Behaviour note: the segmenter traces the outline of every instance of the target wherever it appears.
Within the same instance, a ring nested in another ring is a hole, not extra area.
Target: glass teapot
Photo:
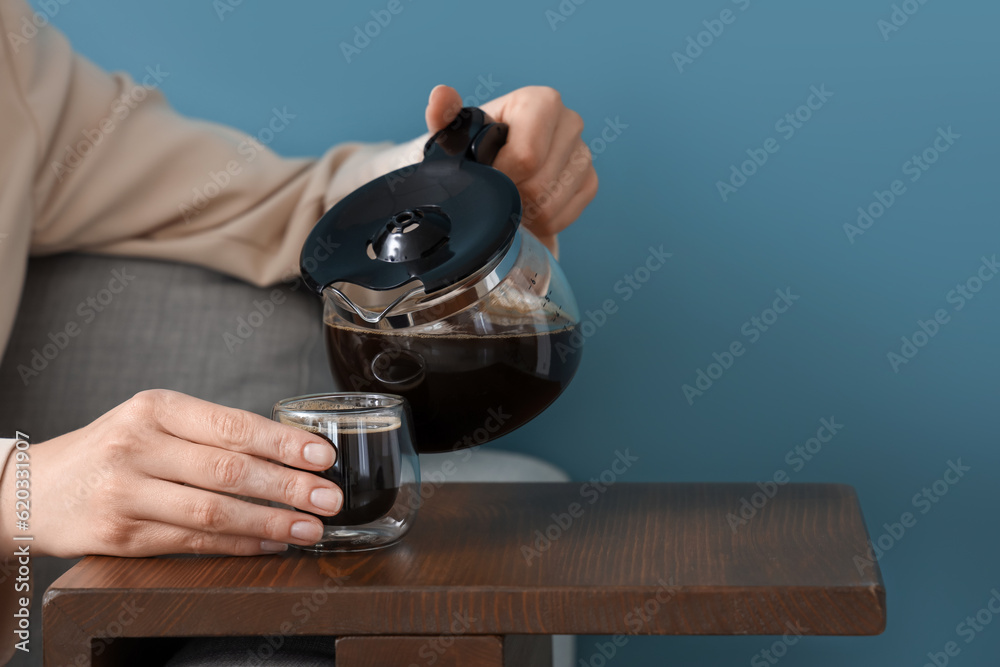
[[[495,122],[478,108],[464,108],[451,125],[432,136],[425,147],[423,161],[375,179],[344,198],[321,218],[304,243],[300,263],[304,282],[324,299],[324,325],[331,369],[342,390],[399,394],[411,403],[417,452],[439,452],[476,446],[507,433],[528,422],[549,406],[572,380],[581,359],[578,306],[561,269],[547,248],[521,225],[522,205],[516,186],[504,174],[490,166],[506,139],[507,125]]]

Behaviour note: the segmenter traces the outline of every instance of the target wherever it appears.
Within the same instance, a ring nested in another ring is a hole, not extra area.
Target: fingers
[[[139,393],[123,406],[138,424],[145,425],[155,424],[165,432],[184,440],[275,460],[297,468],[309,470],[325,470],[333,464],[335,452],[331,444],[321,437],[301,429],[275,422],[259,415],[218,405],[176,392],[165,390],[151,390]]]
[[[523,198],[524,222],[539,236],[555,235],[577,218],[582,209],[581,207],[572,218],[562,215],[567,204],[575,198],[591,175],[595,174],[587,147],[580,138],[583,126],[583,122],[579,115],[567,109],[557,128],[548,154],[543,165],[529,179],[517,184]],[[556,226],[555,221],[561,221],[561,226]]]
[[[288,549],[288,544],[251,537],[213,533],[152,521],[145,521],[133,530],[131,544],[111,555],[141,557],[181,553],[250,556],[280,553]]]
[[[597,179],[589,149],[582,139],[583,121],[579,114],[565,107],[557,91],[543,87],[530,87],[520,89],[483,105],[483,110],[509,125],[508,142],[498,153],[494,166],[508,175],[518,187],[523,199],[525,225],[553,251],[558,250],[553,237],[577,218],[596,193]]]
[[[544,163],[549,152],[561,113],[553,113],[561,108],[561,100],[557,92],[549,88],[532,87],[519,90],[517,95],[512,94],[486,104],[482,108],[495,119],[509,124],[507,142],[498,153],[493,166],[502,171],[517,185],[532,177]]]
[[[323,536],[323,523],[314,516],[281,508],[265,507],[201,489],[188,487],[157,479],[146,481],[145,492],[136,498],[131,513],[138,519],[153,521],[212,535],[226,535],[239,536],[274,542],[307,545],[316,543]]]
[[[536,237],[542,244],[546,246],[556,260],[559,260],[559,248],[558,237],[555,235],[551,235],[547,236],[542,236]]]
[[[586,175],[578,190],[571,196],[567,202],[558,204],[549,211],[555,216],[541,223],[537,221],[525,221],[529,226],[533,226],[533,230],[540,229],[540,240],[552,249],[552,245],[546,243],[545,239],[556,239],[555,234],[567,227],[579,217],[595,196],[598,188],[598,178],[595,170],[591,169]],[[557,251],[553,251],[554,255],[558,257]]]
[[[431,134],[435,133],[448,125],[455,119],[463,104],[462,99],[459,94],[454,88],[444,85],[438,85],[431,91],[425,113],[426,124]]]
[[[507,174],[519,189],[524,205],[524,224],[555,252],[558,248],[553,237],[576,219],[596,194],[597,179],[589,149],[582,139],[583,121],[579,114],[565,107],[558,92],[548,87],[535,86],[522,88],[482,105],[484,111],[509,127],[507,141],[498,153],[493,166]],[[433,133],[449,124],[463,104],[458,92],[447,86],[438,86],[430,93],[425,120]]]
[[[247,454],[194,444],[171,436],[165,436],[163,442],[147,449],[147,458],[142,467],[148,475],[167,481],[191,484],[200,488],[278,502],[309,512],[325,515],[337,514],[343,503],[343,492],[331,481],[313,473],[285,467]]]

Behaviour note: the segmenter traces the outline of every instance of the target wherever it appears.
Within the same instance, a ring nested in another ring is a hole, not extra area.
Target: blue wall
[[[986,282],[970,301],[948,293],[975,277],[983,258],[1000,254],[997,212],[998,6],[985,0],[906,0],[907,9],[920,8],[897,30],[879,30],[893,12],[891,1],[683,0],[661,3],[586,1],[559,23],[549,23],[560,2],[411,2],[348,64],[339,46],[386,3],[242,3],[220,16],[208,0],[159,3],[78,0],[60,8],[54,19],[79,49],[104,67],[138,72],[157,63],[170,74],[162,86],[178,110],[255,132],[269,120],[272,107],[285,107],[298,116],[272,144],[282,154],[316,154],[342,140],[403,140],[422,132],[425,97],[433,84],[447,83],[472,96],[480,76],[497,82],[497,95],[527,84],[555,85],[588,122],[585,139],[595,140],[608,117],[628,125],[612,144],[594,146],[602,188],[596,201],[562,239],[563,265],[585,311],[613,298],[620,309],[588,340],[579,377],[553,409],[502,443],[511,448],[538,451],[582,480],[603,470],[625,443],[642,459],[628,480],[763,480],[784,469],[796,482],[846,482],[857,487],[873,537],[908,510],[917,521],[881,558],[891,612],[886,634],[873,638],[807,638],[789,649],[781,665],[921,665],[949,641],[959,642],[958,666],[994,665],[1000,652],[1000,618],[972,636],[956,634],[959,622],[983,608],[1000,579],[996,433],[1000,280]],[[749,664],[774,638],[633,638],[612,662],[621,665]],[[887,356],[941,308],[947,320],[908,363],[893,368]],[[674,256],[627,300],[614,287],[660,245]],[[802,468],[785,454],[814,435],[822,418],[833,418],[845,426]],[[732,21],[697,57],[679,68],[673,56],[726,8]],[[766,162],[724,201],[716,184],[773,137]],[[936,503],[915,506],[912,499],[959,459],[972,469]],[[852,239],[844,229],[898,179],[894,204]],[[775,289],[788,290],[799,299],[753,342],[752,321],[775,301]],[[939,129],[960,135],[915,182],[911,157],[934,145]],[[775,122],[807,102],[814,85],[833,94],[796,129]],[[699,368],[718,377],[707,391],[688,402],[681,386],[695,383]],[[727,370],[707,367],[736,340],[746,349]],[[581,658],[592,655],[594,638],[581,639]]]

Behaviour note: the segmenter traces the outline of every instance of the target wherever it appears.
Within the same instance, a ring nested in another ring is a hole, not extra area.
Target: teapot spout
[[[324,291],[328,292],[336,297],[341,303],[345,307],[354,313],[364,321],[371,324],[376,324],[385,319],[396,306],[410,297],[418,293],[423,291],[423,285],[418,285],[408,290],[403,292],[380,312],[368,310],[357,305],[341,290],[332,285],[326,287]]]

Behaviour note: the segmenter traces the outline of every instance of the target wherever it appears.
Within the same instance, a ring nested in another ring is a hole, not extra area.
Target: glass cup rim
[[[279,400],[273,407],[272,414],[348,414],[357,415],[374,414],[400,408],[405,404],[405,398],[396,394],[373,392],[324,392],[290,397]],[[352,399],[363,399],[372,398],[384,400],[383,404],[376,406],[357,405],[337,408],[313,408],[293,407],[296,402],[329,400],[333,401],[342,401]]]

